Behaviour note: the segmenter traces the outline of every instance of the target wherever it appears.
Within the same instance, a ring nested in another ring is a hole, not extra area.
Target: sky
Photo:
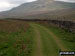
[[[26,3],[35,1],[37,0],[0,0],[0,11],[4,11],[12,9],[14,7],[16,7],[23,3]]]
[[[59,1],[71,3],[75,3],[75,0],[56,0],[54,1]]]
[[[4,11],[12,9],[14,7],[16,7],[23,3],[26,3],[35,1],[37,0],[0,0],[0,11]],[[75,3],[75,0],[54,0],[56,1],[60,1],[64,2]]]

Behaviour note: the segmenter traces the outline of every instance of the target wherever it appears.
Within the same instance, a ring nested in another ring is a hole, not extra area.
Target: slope
[[[6,18],[24,18],[22,19],[29,17],[29,15],[32,15],[39,14],[51,11],[54,11],[62,9],[66,9],[67,7],[67,9],[71,8],[75,8],[75,4],[73,3],[69,3],[59,2],[51,0],[39,0],[34,2],[21,4],[21,5],[10,10],[5,12],[1,12],[0,14],[0,18],[3,18],[1,17]]]

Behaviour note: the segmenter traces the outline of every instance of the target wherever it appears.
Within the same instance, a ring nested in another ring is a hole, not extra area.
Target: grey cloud
[[[75,0],[54,0],[56,1],[60,1],[64,2],[75,3]]]
[[[36,1],[34,0],[9,0],[7,1],[13,4],[19,4],[28,2],[32,1]]]
[[[27,1],[21,0],[8,0],[10,3],[15,4],[19,4],[22,3]]]
[[[0,0],[0,6],[1,4],[0,11],[2,11],[9,10],[14,7],[18,6],[23,3],[32,2],[37,0]],[[5,7],[8,3],[10,5],[6,7]],[[3,6],[2,4],[3,2]]]

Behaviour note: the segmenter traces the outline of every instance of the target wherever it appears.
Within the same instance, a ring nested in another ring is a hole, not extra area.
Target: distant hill
[[[26,17],[22,19],[45,19],[58,20],[62,20],[71,21],[75,22],[75,8],[70,8],[72,9],[63,9],[52,11],[46,11],[41,13],[41,12],[37,14],[34,15],[34,14],[26,16],[24,16]]]
[[[29,3],[25,3],[20,5],[20,6],[14,8],[8,11],[2,12],[0,12],[0,17],[1,19],[6,18],[16,18],[27,19],[31,19],[40,18],[41,19],[46,18],[44,19],[51,18],[52,19],[56,17],[61,17],[59,16],[67,17],[65,16],[70,17],[71,16],[72,17],[73,15],[73,18],[69,18],[75,20],[74,18],[75,14],[75,3],[71,3],[61,2],[50,0],[39,0],[34,2]]]

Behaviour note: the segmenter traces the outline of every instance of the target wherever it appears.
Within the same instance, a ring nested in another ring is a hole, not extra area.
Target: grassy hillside
[[[33,15],[33,14],[28,16],[27,15],[25,19],[44,19],[57,20],[70,21],[71,21],[75,22],[75,8],[70,8],[72,9],[61,9],[53,11],[48,11],[38,14]],[[38,12],[39,12],[39,11],[38,10]],[[40,10],[40,12],[41,12],[41,11]],[[37,12],[36,11],[36,13],[37,13]]]

